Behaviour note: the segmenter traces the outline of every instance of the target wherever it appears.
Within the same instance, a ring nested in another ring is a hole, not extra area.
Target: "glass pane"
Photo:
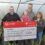
[[[9,2],[12,3],[10,2],[15,3],[19,3],[20,0],[0,0],[0,2]]]
[[[4,2],[13,3],[19,3],[19,2],[22,3],[29,3],[30,2],[38,4],[37,3],[39,4],[40,3],[45,3],[45,0],[0,0],[0,2]],[[22,2],[20,2],[20,1],[21,1]]]
[[[35,0],[21,0],[21,2],[28,2],[33,1]]]
[[[21,0],[21,3],[30,3],[37,4],[41,4],[45,3],[45,0]]]
[[[40,10],[43,14],[44,19],[45,17],[45,5],[42,5],[40,9]]]

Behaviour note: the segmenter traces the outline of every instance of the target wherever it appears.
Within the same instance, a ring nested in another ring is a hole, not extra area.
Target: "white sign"
[[[4,41],[13,41],[16,40],[14,41],[18,40],[22,40],[31,39],[35,39],[37,36],[36,37],[37,33],[37,27],[32,27],[34,26],[30,27],[29,26],[27,27],[18,27],[12,28],[10,27],[6,28],[8,27],[4,28]],[[14,24],[14,23],[13,22],[13,24]]]

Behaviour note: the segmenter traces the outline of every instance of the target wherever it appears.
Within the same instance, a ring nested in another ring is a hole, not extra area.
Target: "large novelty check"
[[[30,39],[34,39],[38,36],[35,35],[37,35],[37,31],[36,22],[34,21],[30,21],[32,22],[5,22],[3,23],[4,35],[4,41],[15,41],[13,40],[17,41],[15,40],[21,40]]]

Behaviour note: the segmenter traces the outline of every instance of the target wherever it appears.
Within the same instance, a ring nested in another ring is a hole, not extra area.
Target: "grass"
[[[42,40],[41,45],[45,45],[45,36],[44,34]]]

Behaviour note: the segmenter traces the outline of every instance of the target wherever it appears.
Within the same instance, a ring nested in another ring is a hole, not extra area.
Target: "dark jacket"
[[[37,32],[39,32],[43,31],[44,27],[44,20],[42,19],[41,18],[39,22],[37,21]],[[34,16],[33,20],[37,20],[37,18],[35,17]]]
[[[43,31],[44,27],[44,20],[39,20],[41,21],[37,22],[37,31],[39,32]]]
[[[8,21],[8,22],[11,21],[21,21],[20,18],[17,13],[15,13],[12,15],[9,13],[7,13],[2,20],[2,24],[1,24],[3,27],[3,22]]]
[[[17,13],[15,13],[12,15],[10,13],[6,14],[6,15],[2,20],[2,22],[9,21],[20,21],[20,18]]]

